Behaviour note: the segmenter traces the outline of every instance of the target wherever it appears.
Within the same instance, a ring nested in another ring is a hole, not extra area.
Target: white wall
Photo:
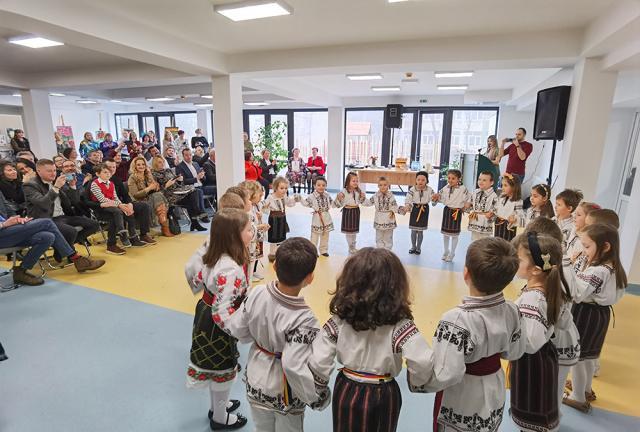
[[[61,125],[61,116],[63,116],[64,124],[72,127],[74,138],[77,146],[82,139],[84,132],[92,132],[95,136],[95,132],[100,129],[100,122],[99,113],[101,113],[102,119],[102,130],[115,133],[115,122],[113,112],[108,110],[103,107],[87,107],[77,104],[57,104],[51,107],[51,114],[54,127]]]
[[[635,113],[636,109],[615,109],[611,111],[606,138],[604,145],[604,152],[598,175],[598,184],[594,201],[606,208],[614,208],[617,200],[617,196],[623,175],[622,170],[625,165],[625,160]]]

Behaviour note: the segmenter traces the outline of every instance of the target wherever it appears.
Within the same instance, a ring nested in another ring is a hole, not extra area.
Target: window
[[[265,114],[250,114],[249,117],[249,128],[248,132],[250,141],[255,144],[259,141],[258,136],[259,138],[258,131],[259,129],[265,126]]]
[[[411,159],[412,136],[413,132],[414,113],[403,113],[403,121],[401,129],[391,129],[391,135],[393,139],[392,145],[393,151],[393,157],[391,162],[393,163],[397,157]]]
[[[195,135],[195,131],[198,127],[197,122],[197,113],[175,113],[174,118],[174,125],[181,130],[185,131],[185,138],[190,146],[190,141],[191,137]],[[164,128],[163,131],[164,134]]]
[[[370,164],[372,155],[377,158],[377,164],[381,164],[384,112],[381,108],[377,110],[347,110],[346,117],[345,165],[365,165]]]
[[[306,161],[311,155],[311,150],[314,146],[318,148],[318,152],[325,162],[328,160],[328,149],[327,145],[328,135],[328,115],[327,111],[300,111],[294,113],[294,133],[293,148],[299,148],[301,157]],[[271,116],[273,121],[275,116]]]
[[[114,139],[120,138],[123,129],[130,129],[138,132],[139,128],[138,119],[138,114],[115,114],[116,130],[114,135]]]
[[[498,113],[497,110],[457,110],[453,109],[452,132],[452,138],[449,156],[449,163],[460,160],[461,153],[475,153],[486,146],[486,141],[488,136],[496,133],[497,117]]]

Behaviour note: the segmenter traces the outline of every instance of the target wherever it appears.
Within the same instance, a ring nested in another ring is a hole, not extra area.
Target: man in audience
[[[126,183],[128,179],[131,159],[127,160],[123,160],[121,152],[119,152],[114,154],[111,158],[111,160],[115,161],[116,167],[114,177],[118,178],[122,182]]]
[[[517,128],[514,139],[503,139],[500,146],[498,156],[498,161],[507,154],[508,158],[506,172],[518,176],[521,184],[523,183],[525,176],[526,161],[533,149],[533,145],[525,140],[526,134],[526,130],[523,128]],[[512,143],[505,148],[505,144],[510,141]]]
[[[25,159],[35,163],[36,161],[35,157],[31,151],[21,151],[16,154],[16,159]]]
[[[216,195],[217,182],[216,177],[215,149],[209,149],[209,157],[205,163],[204,162],[203,168],[205,175],[203,179],[203,189],[205,195]]]
[[[71,160],[65,159],[62,164],[62,174],[66,175],[68,174],[72,174],[77,178],[76,188],[81,189],[80,184],[83,188],[87,182],[91,181],[92,177],[91,175],[85,175],[78,170],[75,161]]]
[[[144,201],[136,201],[134,202],[128,192],[128,187],[122,180],[115,176],[117,165],[113,159],[109,158],[104,162],[112,175],[111,180],[115,187],[116,197],[123,203],[132,206],[134,217],[140,229],[140,240],[145,243],[152,245],[158,243],[149,236],[151,218],[151,208],[148,202]]]
[[[82,167],[82,172],[85,174],[90,174],[95,177],[95,167],[102,162],[103,156],[102,151],[98,150],[93,150],[88,153],[85,163]]]
[[[209,145],[207,138],[202,134],[202,129],[199,128],[195,130],[195,136],[191,138],[191,146],[194,150],[197,146],[201,146],[206,150],[208,149]]]
[[[87,216],[87,210],[81,202],[81,186],[78,187],[77,178],[71,173],[68,178],[66,174],[57,176],[56,168],[53,162],[47,159],[40,159],[36,165],[36,176],[23,185],[27,211],[27,215],[35,219],[50,218],[61,232],[68,244],[72,245],[77,242],[86,243],[88,237],[99,230],[99,224]],[[56,260],[60,261],[62,257],[55,255]]]
[[[177,177],[183,176],[183,184],[188,185],[195,185],[195,191],[198,195],[198,199],[200,203],[200,208],[205,208],[204,203],[204,192],[202,189],[202,181],[205,176],[205,172],[193,159],[192,151],[188,148],[183,148],[182,153],[183,161],[178,164],[175,169]],[[209,218],[205,216],[205,217],[200,220],[205,223],[210,222]]]
[[[51,219],[41,219],[33,220],[29,217],[23,218],[16,215],[6,205],[4,197],[0,192],[0,248],[20,247],[29,248],[28,252],[24,255],[21,264],[12,269],[14,283],[26,285],[40,285],[45,282],[42,278],[29,272],[48,248],[53,247],[56,254],[62,257],[68,257],[73,263],[78,272],[97,269],[105,264],[105,260],[94,260],[79,255],[67,242]]]

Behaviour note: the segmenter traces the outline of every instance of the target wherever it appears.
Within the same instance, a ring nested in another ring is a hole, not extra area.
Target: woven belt
[[[477,376],[482,376],[491,375],[495,373],[501,369],[501,365],[500,360],[501,356],[499,352],[493,355],[479,360],[475,362],[466,364],[466,374]]]
[[[365,383],[379,384],[389,382],[394,379],[390,374],[380,375],[359,371],[356,371],[343,367],[341,370],[346,377],[354,381]]]
[[[290,405],[290,390],[286,376],[283,368],[283,401],[286,407]],[[254,342],[254,344],[258,350],[266,355],[273,357],[281,361],[282,357],[282,352],[272,352],[262,347]]]

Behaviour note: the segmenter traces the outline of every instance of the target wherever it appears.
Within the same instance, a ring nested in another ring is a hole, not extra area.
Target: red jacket
[[[260,179],[262,171],[261,168],[255,165],[254,163],[255,162],[245,161],[245,176],[246,180],[252,180],[257,181]]]
[[[311,157],[308,158],[308,162],[307,167],[312,166],[321,168],[319,170],[315,170],[314,172],[320,175],[324,175],[325,173],[325,164],[321,156],[318,156],[314,159],[312,155]]]

